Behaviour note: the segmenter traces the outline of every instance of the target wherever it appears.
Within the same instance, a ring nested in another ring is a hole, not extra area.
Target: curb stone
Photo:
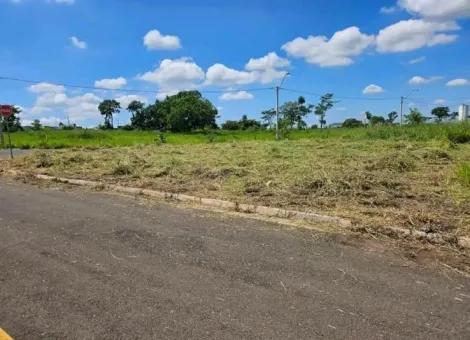
[[[62,182],[80,186],[101,187],[106,187],[119,192],[135,195],[143,195],[160,199],[172,199],[183,202],[193,202],[208,206],[247,213],[255,213],[269,217],[276,217],[290,219],[297,219],[334,224],[342,227],[347,228],[352,226],[352,222],[347,219],[304,212],[281,209],[240,203],[206,198],[201,198],[193,196],[145,189],[125,187],[116,185],[108,185],[102,182],[62,178],[47,175],[35,174],[36,179]],[[443,236],[439,234],[394,227],[387,227],[381,229],[397,235],[421,239],[427,239],[430,243],[443,244],[454,240],[461,248],[470,249],[470,237],[461,237],[455,238]],[[23,174],[15,171],[9,171],[11,174]]]

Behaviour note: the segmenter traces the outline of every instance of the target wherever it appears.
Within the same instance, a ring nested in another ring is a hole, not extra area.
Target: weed
[[[132,169],[130,165],[121,161],[118,161],[115,167],[112,169],[111,174],[114,175],[129,175],[132,173]]]
[[[465,164],[460,164],[457,169],[457,176],[461,184],[466,187],[470,188],[470,163],[463,163]]]
[[[470,130],[463,130],[461,131],[449,131],[447,135],[448,140],[452,143],[455,144],[461,144],[470,143]]]
[[[53,166],[54,164],[52,161],[51,156],[49,153],[41,152],[36,155],[37,162],[36,167],[39,168],[47,168]]]

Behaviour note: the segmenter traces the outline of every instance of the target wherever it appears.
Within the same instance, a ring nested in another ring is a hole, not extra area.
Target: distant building
[[[459,114],[458,119],[460,121],[466,121],[468,118],[468,106],[469,105],[463,104],[459,106],[459,110],[458,112]]]

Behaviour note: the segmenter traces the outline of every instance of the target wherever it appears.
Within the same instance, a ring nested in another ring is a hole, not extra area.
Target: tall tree
[[[271,128],[275,126],[276,110],[274,109],[269,109],[271,110],[266,110],[261,112],[261,119],[267,126]]]
[[[139,101],[135,100],[130,103],[129,104],[127,108],[127,109],[130,113],[131,111],[132,117],[139,112],[141,112],[144,108],[144,103],[143,103]]]
[[[394,122],[398,117],[398,113],[395,111],[393,111],[388,114],[388,118],[386,119],[386,123],[389,124],[393,124]]]
[[[121,107],[119,102],[113,99],[107,99],[105,100],[99,104],[98,108],[101,114],[104,116],[105,120],[105,126],[107,127],[114,128],[113,123],[113,116],[114,114],[118,114],[120,111]]]
[[[327,111],[333,108],[334,104],[337,103],[333,100],[334,94],[332,93],[328,93],[322,96],[321,95],[320,102],[315,106],[315,110],[314,113],[319,117],[320,127],[321,129],[326,124],[326,120],[325,119]]]
[[[354,128],[363,126],[363,124],[360,120],[353,118],[348,118],[342,123],[342,127],[345,128]]]
[[[405,122],[406,122],[410,124],[420,124],[425,123],[427,119],[419,110],[415,108],[416,109],[410,109],[410,113],[407,115],[405,115]]]
[[[435,121],[438,123],[440,123],[443,121],[441,120],[448,119],[450,116],[450,111],[449,107],[436,107],[432,109],[431,114],[432,115],[435,117]]]

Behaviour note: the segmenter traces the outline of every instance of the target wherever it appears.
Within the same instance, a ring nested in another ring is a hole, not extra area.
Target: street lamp
[[[290,75],[289,71],[288,73],[287,71],[286,73],[277,87],[276,85],[276,140],[277,142],[280,138],[279,137],[279,91],[286,77]]]
[[[403,125],[403,105],[404,99],[408,99],[411,95],[413,92],[417,92],[420,90],[418,89],[414,89],[405,97],[401,96],[400,114],[400,125]]]

